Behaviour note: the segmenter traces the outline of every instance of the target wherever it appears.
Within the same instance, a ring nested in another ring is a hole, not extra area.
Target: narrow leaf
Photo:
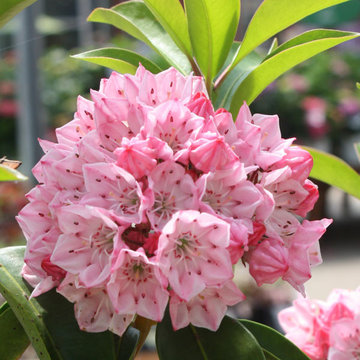
[[[232,45],[238,25],[240,13],[240,0],[217,1],[207,0],[185,0],[185,6],[188,23],[191,42],[196,60],[206,79],[210,81],[214,78],[224,63]]]
[[[297,36],[284,43],[276,48],[272,50],[265,60],[266,60],[279,53],[285,50],[295,46],[305,44],[314,41],[319,40],[345,37],[357,34],[349,32],[329,29],[314,29],[309,31],[308,31]]]
[[[305,17],[328,7],[345,2],[350,0],[323,0],[319,1],[309,0],[264,0],[255,13],[248,27],[241,47],[236,55],[235,55],[232,68],[243,58],[253,50],[265,41],[282,30],[297,22]]]
[[[265,356],[268,359],[279,359],[283,360],[287,359],[296,360],[310,360],[300,349],[280,333],[274,329],[265,325],[249,320],[244,320],[242,319],[238,321],[245,326],[254,336],[257,340],[260,345],[264,350]]]
[[[9,167],[2,165],[0,165],[0,182],[3,181],[22,181],[27,180],[27,177],[22,174],[18,171]]]
[[[237,89],[240,85],[243,80],[261,63],[263,59],[260,55],[255,52],[252,52],[243,59],[231,72],[225,79],[222,83],[220,87],[215,91],[216,96],[215,103],[215,108],[221,108],[230,109],[232,99]]]
[[[262,350],[256,340],[246,328],[237,321],[229,317],[224,317],[219,329],[215,332],[202,328],[198,328],[191,326],[175,331],[172,328],[170,317],[168,311],[162,322],[157,325],[156,338],[158,353],[160,360],[200,359],[213,360],[219,359],[236,360],[240,359],[265,360]]]
[[[323,51],[324,51],[341,43],[355,38],[360,35],[356,33],[350,33],[344,32],[342,36],[322,38],[297,45],[286,49],[270,57],[262,63],[245,78],[237,89],[233,97],[230,109],[233,115],[237,113],[244,100],[249,104],[273,81],[288,70],[300,63]],[[301,37],[305,34],[299,36]]]
[[[1,341],[0,350],[0,359],[5,360],[12,360],[19,359],[22,354],[26,349],[30,343],[30,342],[26,334],[9,305],[5,302],[0,309],[0,337]]]
[[[191,46],[190,39],[187,27],[187,20],[183,9],[179,1],[180,0],[144,0],[145,3],[166,31],[172,38],[177,45],[188,57],[192,57],[192,51]]]
[[[31,290],[21,276],[21,270],[23,265],[24,247],[9,247],[0,249],[0,291],[9,304],[28,336],[33,346],[41,360],[73,360],[104,359],[115,360],[113,334],[109,332],[97,333],[87,333],[80,330],[74,317],[73,305],[53,290],[36,298],[29,299]]]
[[[0,27],[2,27],[6,23],[12,18],[25,8],[34,3],[37,0],[1,0],[0,3]]]
[[[151,12],[142,1],[129,1],[120,4],[110,9],[102,8],[98,8],[93,11],[88,18],[89,21],[104,23],[110,24],[126,32],[132,36],[142,41],[148,45],[161,55],[168,62],[184,74],[190,73],[192,68],[185,54],[179,49],[170,36],[163,28]]]
[[[147,70],[153,73],[157,73],[162,70],[155,64],[148,59],[132,51],[126,49],[116,48],[101,48],[74,55],[72,57],[90,62],[107,67],[118,72],[123,73],[135,74],[140,62]]]
[[[360,175],[351,167],[341,159],[333,155],[303,145],[304,149],[310,152],[314,160],[314,165],[309,177],[311,177],[324,182],[330,185],[337,187],[351,195],[360,198]]]

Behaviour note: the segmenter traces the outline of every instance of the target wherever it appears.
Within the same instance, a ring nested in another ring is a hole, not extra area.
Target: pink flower
[[[250,273],[256,281],[259,287],[264,283],[273,283],[286,273],[289,267],[288,259],[289,257],[288,251],[280,239],[270,238],[264,240],[251,252],[251,256],[249,262],[249,269]]]
[[[218,328],[228,306],[243,300],[243,295],[233,282],[233,267],[237,262],[248,263],[250,272],[258,284],[271,283],[281,277],[303,293],[303,283],[311,276],[310,268],[322,262],[318,240],[330,223],[327,219],[311,222],[302,219],[312,208],[318,196],[317,187],[308,178],[312,165],[311,155],[304,150],[291,146],[293,139],[282,139],[277,116],[252,114],[245,103],[241,108],[235,123],[230,112],[224,109],[214,110],[202,77],[184,76],[173,68],[154,75],[140,65],[135,75],[112,73],[108,79],[102,79],[98,91],[91,91],[91,101],[79,96],[74,119],[56,131],[57,142],[39,140],[45,154],[32,171],[40,184],[26,196],[29,201],[17,218],[27,240],[23,276],[34,288],[33,297],[54,288],[74,304],[75,315],[81,329],[95,332],[109,330],[121,335],[136,315],[157,321],[162,321],[165,308],[169,303],[173,328],[178,329],[191,324],[214,330]],[[324,322],[328,324],[346,308],[336,305]],[[329,338],[323,330],[323,339]]]
[[[75,303],[74,308],[75,316],[79,325],[80,329],[89,332],[101,332],[109,330],[120,336],[122,336],[125,331],[132,321],[134,316],[131,314],[117,314],[107,294],[106,289],[102,287],[88,288],[80,285],[76,276],[68,274],[67,276],[56,290],[71,302]]]
[[[213,172],[219,170],[223,170],[231,168],[235,163],[238,159],[237,155],[233,151],[222,136],[217,135],[213,133],[205,133],[198,140],[194,141],[191,147],[190,158],[191,163],[198,169],[204,172]]]
[[[234,305],[245,299],[245,297],[232,281],[228,281],[221,287],[208,287],[199,294],[195,296],[187,302],[176,295],[172,295],[170,301],[170,314],[174,330],[178,330],[187,326],[191,323],[195,326],[202,327],[216,331],[218,328],[227,310],[227,306]]]
[[[173,214],[182,209],[188,210],[193,209],[198,209],[198,197],[195,185],[190,175],[186,174],[184,168],[180,165],[172,161],[167,161],[158,165],[152,172],[149,177],[149,189],[151,189],[153,200],[153,207],[147,210],[148,217],[155,230],[161,230],[168,221],[172,218]]]
[[[288,338],[292,341],[313,360],[343,360],[358,359],[360,355],[360,343],[359,339],[360,325],[360,309],[359,305],[360,295],[359,289],[352,291],[340,289],[335,289],[329,296],[326,302],[316,300],[304,299],[295,300],[292,307],[282,310],[279,314],[279,320],[281,325],[284,329]]]
[[[119,232],[124,231],[124,226],[120,227],[108,217],[109,214],[99,209],[88,206],[76,205],[70,205],[60,209],[57,214],[59,221],[59,227],[62,232],[53,251],[51,258],[52,262],[68,272],[78,276],[79,282],[87,287],[96,287],[104,284],[110,275],[110,259],[114,246],[114,240],[119,236]]]
[[[147,258],[143,250],[141,248],[136,251],[128,249],[122,249],[119,254],[114,260],[111,278],[107,285],[107,291],[117,313],[137,314],[155,321],[161,321],[168,301],[168,292],[162,287],[161,280],[158,279],[157,270],[158,264]]]
[[[354,318],[344,318],[339,320],[331,326],[330,337],[330,347],[328,357],[329,360],[337,360],[360,359],[360,313]]]
[[[83,166],[85,185],[88,193],[84,201],[89,204],[111,210],[114,216],[121,221],[129,223],[133,222],[138,223],[142,222],[144,216],[144,212],[149,205],[150,201],[142,192],[140,185],[130,173],[112,163],[96,163]]]
[[[157,259],[165,276],[168,280],[170,286],[179,297],[187,301],[201,292],[207,287],[222,284],[233,277],[233,273],[231,263],[230,256],[226,248],[229,244],[229,225],[223,221],[211,215],[190,210],[176,213],[162,230],[162,234],[159,239],[159,243]]]

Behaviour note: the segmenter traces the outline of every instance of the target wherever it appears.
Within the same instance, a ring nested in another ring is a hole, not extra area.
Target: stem
[[[190,63],[195,75],[198,76],[202,76],[201,70],[200,69],[194,58],[193,58],[189,55],[187,56],[190,62]]]
[[[156,324],[156,322],[152,320],[139,316],[137,316],[134,325],[134,327],[140,331],[140,336],[135,355],[136,356],[141,349],[144,344],[152,325]]]
[[[208,92],[209,97],[211,98],[212,96],[213,85],[210,77],[207,77],[206,80],[206,88]]]
[[[231,69],[231,65],[230,63],[220,75],[217,79],[214,85],[214,90],[216,90],[222,83],[225,79],[226,77],[229,73]]]
[[[204,360],[208,360],[208,358],[207,356],[204,348],[200,341],[199,337],[194,326],[191,324],[190,323],[190,328],[191,328],[194,335],[197,343],[203,356]]]

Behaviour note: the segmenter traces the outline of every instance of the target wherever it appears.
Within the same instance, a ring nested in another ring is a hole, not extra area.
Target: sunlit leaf
[[[156,338],[157,349],[160,360],[182,360],[186,359],[207,360],[216,360],[220,359],[233,360],[245,359],[258,360],[265,360],[262,350],[253,335],[242,325],[238,321],[226,316],[223,320],[219,329],[215,332],[202,328],[197,328],[192,325],[174,332],[172,327],[170,317],[167,311],[162,322],[157,325]]]
[[[283,51],[280,51],[281,46],[275,50],[276,54],[272,54],[246,77],[237,89],[233,97],[230,109],[234,116],[238,111],[244,100],[249,104],[273,81],[288,70],[300,63],[319,53],[346,41],[353,39],[360,35],[356,33],[331,31],[318,32],[314,31],[310,35],[316,34],[320,36],[330,36],[328,37],[307,41],[307,35],[303,34],[296,38],[290,41],[297,45],[287,48],[288,44],[284,44],[285,48]]]
[[[22,174],[18,171],[16,170],[3,165],[0,165],[0,182],[3,181],[22,181],[27,180],[27,177]]]
[[[107,67],[118,72],[123,73],[135,74],[140,62],[147,70],[153,73],[157,73],[162,70],[155,64],[148,59],[132,51],[126,49],[116,48],[101,48],[74,55],[72,57],[90,62]]]
[[[243,59],[231,72],[225,79],[222,83],[220,87],[216,89],[215,94],[216,94],[215,105],[215,109],[221,108],[230,109],[232,99],[237,89],[241,83],[255,68],[259,66],[263,59],[260,55],[255,52],[252,52]]]
[[[328,29],[315,29],[308,31],[297,36],[278,46],[272,50],[265,60],[266,60],[279,53],[287,49],[314,41],[320,40],[342,38],[355,35],[359,36],[360,35],[352,32],[343,31]]]
[[[310,147],[303,146],[304,149],[310,152],[314,160],[314,165],[309,177],[317,179],[333,186],[337,187],[351,195],[360,198],[360,175],[344,161],[335,156]]]
[[[255,13],[246,31],[241,48],[234,58],[233,67],[243,58],[253,50],[265,41],[282,30],[297,22],[305,17],[328,7],[345,2],[350,0],[323,0],[319,1],[309,0],[264,0]]]
[[[14,360],[19,358],[26,349],[30,343],[30,342],[26,334],[9,305],[5,302],[0,309],[0,360]]]
[[[0,27],[1,27],[12,18],[25,8],[29,6],[35,2],[37,0],[1,0],[0,3]]]
[[[184,0],[188,22],[190,37],[195,57],[204,75],[208,81],[213,79],[222,66],[226,59],[234,39],[240,15],[240,0],[215,1],[209,0]]]
[[[145,3],[163,27],[182,51],[190,57],[192,56],[192,51],[187,25],[187,20],[183,9],[179,1],[180,0],[144,0]]]
[[[274,329],[263,324],[258,323],[253,321],[242,319],[238,321],[245,326],[253,335],[257,340],[261,347],[263,348],[266,359],[277,359],[284,360],[288,359],[295,360],[310,360],[300,349],[280,333]]]
[[[104,23],[110,24],[124,31],[147,44],[162,56],[172,65],[185,74],[191,73],[192,68],[186,56],[178,47],[167,32],[163,28],[158,21],[144,3],[140,1],[128,1],[120,4],[110,9],[102,8],[98,8],[93,11],[88,18],[89,21]]]

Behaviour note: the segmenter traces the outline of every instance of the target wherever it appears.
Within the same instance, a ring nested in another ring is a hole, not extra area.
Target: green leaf
[[[284,360],[288,359],[295,360],[310,360],[300,349],[280,333],[274,329],[265,325],[253,321],[247,320],[242,319],[238,321],[247,328],[253,335],[257,340],[260,345],[264,350],[265,355],[267,359],[279,359]]]
[[[175,360],[192,359],[201,360],[199,359],[214,360],[222,359],[231,360],[247,359],[256,360],[265,360],[262,350],[253,335],[241,324],[237,321],[227,316],[224,317],[219,329],[215,332],[202,328],[197,328],[191,325],[183,329],[176,331],[173,330],[169,314],[167,311],[162,322],[157,325],[156,338],[157,349],[160,360]]]
[[[356,33],[342,31],[329,29],[313,29],[297,36],[293,38],[279,46],[270,53],[265,59],[266,60],[279,53],[289,48],[308,43],[312,41],[320,40],[325,39],[333,39],[345,37],[355,35]]]
[[[248,55],[241,61],[237,65],[230,73],[221,84],[221,85],[215,92],[216,96],[215,103],[215,109],[221,108],[230,109],[232,99],[237,89],[240,85],[243,80],[262,62],[263,58],[258,54],[254,51]]]
[[[12,18],[25,8],[34,3],[37,0],[1,0],[0,3],[0,27],[2,27],[6,23]]]
[[[9,305],[5,302],[0,309],[0,337],[1,341],[0,350],[0,359],[5,360],[13,360],[18,359],[26,349],[30,343],[30,342],[26,334]]]
[[[357,81],[356,85],[359,90],[360,88],[360,83],[358,82]]]
[[[227,57],[234,39],[240,15],[240,0],[215,1],[211,0],[184,0],[191,42],[196,60],[205,77],[209,83],[221,68]]]
[[[263,348],[263,352],[266,360],[283,360],[277,357],[273,354],[264,349]]]
[[[9,247],[0,249],[0,291],[8,303],[26,332],[33,346],[41,360],[73,360],[104,359],[115,360],[114,338],[111,332],[96,333],[87,333],[80,330],[74,317],[73,305],[53,290],[36,298],[29,299],[31,290],[21,276],[21,270],[23,265],[24,247]]]
[[[118,72],[123,73],[135,74],[140,62],[147,70],[153,73],[157,73],[162,70],[155,64],[146,58],[132,51],[126,49],[116,48],[101,48],[74,55],[72,57],[90,62],[107,67]]]
[[[93,11],[88,18],[89,21],[105,23],[110,24],[124,31],[147,44],[162,56],[172,65],[185,74],[190,73],[192,68],[186,56],[177,46],[171,38],[165,31],[151,12],[142,1],[129,1],[120,4],[110,9],[102,8],[98,8]]]
[[[3,181],[22,181],[27,180],[27,177],[22,174],[18,171],[16,170],[3,165],[0,165],[0,182]]]
[[[166,31],[172,38],[177,45],[188,57],[192,57],[192,51],[189,34],[188,32],[187,21],[184,11],[179,0],[144,0],[145,3]]]
[[[317,54],[341,43],[358,37],[360,34],[355,33],[343,32],[326,31],[322,34],[321,30],[318,35],[324,34],[324,36],[328,35],[329,37],[312,40],[287,48],[280,52],[277,52],[279,48],[275,50],[276,54],[272,55],[263,62],[247,76],[237,89],[232,100],[230,110],[233,114],[237,114],[240,107],[245,100],[249,105],[268,85],[282,74],[296,65],[308,59]],[[307,41],[307,35],[303,34],[298,37],[291,40],[292,42],[303,41]]]
[[[131,326],[129,326],[125,333],[123,335],[120,340],[120,346],[118,354],[116,358],[118,360],[132,360],[135,356],[137,344],[138,344],[140,335],[140,331]]]
[[[345,2],[350,0],[323,0],[319,1],[309,0],[264,0],[255,13],[248,27],[241,47],[236,55],[235,55],[232,68],[243,58],[253,50],[265,41],[282,30],[297,22],[305,17],[328,7]]]
[[[359,162],[360,160],[360,143],[354,143],[355,152],[356,152]]]
[[[314,160],[314,165],[310,174],[311,177],[324,182],[330,185],[337,187],[351,195],[360,198],[360,175],[351,167],[341,159],[335,156],[307,146],[302,147],[311,154]]]

